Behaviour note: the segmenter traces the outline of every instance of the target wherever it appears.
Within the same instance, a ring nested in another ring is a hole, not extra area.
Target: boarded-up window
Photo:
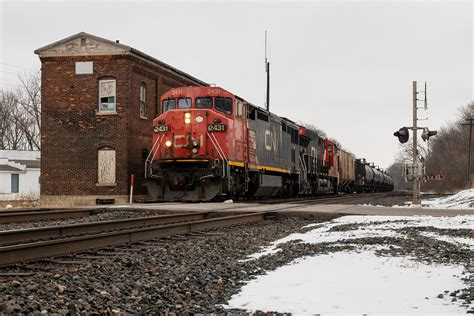
[[[115,150],[111,149],[100,149],[98,152],[98,184],[103,185],[115,185],[116,181],[116,154]]]
[[[146,99],[146,87],[143,83],[141,86],[140,84],[140,117],[143,118],[147,118]]]
[[[99,80],[99,112],[116,112],[116,83],[115,79],[109,79],[105,80]]]

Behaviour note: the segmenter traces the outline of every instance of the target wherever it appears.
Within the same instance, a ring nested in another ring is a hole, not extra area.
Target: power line
[[[39,71],[39,69],[34,69],[30,68],[17,65],[1,62],[0,63],[0,64],[11,67],[22,69],[34,71]]]

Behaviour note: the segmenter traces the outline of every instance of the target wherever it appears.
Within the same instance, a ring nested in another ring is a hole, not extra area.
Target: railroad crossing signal
[[[406,143],[409,139],[409,132],[407,127],[403,127],[401,128],[393,134],[394,136],[398,137],[399,142],[403,144],[404,143]]]
[[[421,137],[423,140],[424,141],[430,140],[429,139],[429,137],[437,135],[437,131],[431,131],[427,128],[423,128],[423,133],[422,131]]]

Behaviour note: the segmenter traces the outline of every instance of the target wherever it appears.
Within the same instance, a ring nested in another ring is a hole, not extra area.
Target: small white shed
[[[39,199],[40,185],[39,179],[40,175],[40,152],[38,151],[0,150],[0,200],[34,199]]]

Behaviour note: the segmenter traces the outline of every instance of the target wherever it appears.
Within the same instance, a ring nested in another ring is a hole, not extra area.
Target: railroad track
[[[206,220],[207,212],[168,215],[121,221],[113,221],[88,224],[70,225],[9,231],[3,231],[1,239],[4,243],[0,248],[0,266],[6,266],[21,262],[30,261],[112,246],[176,235],[187,234],[197,231],[211,229],[263,220],[269,216],[269,212],[254,213],[219,217]],[[55,239],[47,240],[31,241],[49,237]],[[142,227],[147,221],[149,225]],[[128,226],[126,222],[133,222]],[[176,223],[166,224],[171,221]],[[4,238],[9,241],[4,242]]]
[[[101,213],[107,210],[103,208],[98,208],[96,209],[62,209],[40,210],[32,210],[4,211],[0,212],[0,224],[4,224],[16,222],[26,222],[42,220],[67,219],[65,218],[79,218],[93,215]]]

